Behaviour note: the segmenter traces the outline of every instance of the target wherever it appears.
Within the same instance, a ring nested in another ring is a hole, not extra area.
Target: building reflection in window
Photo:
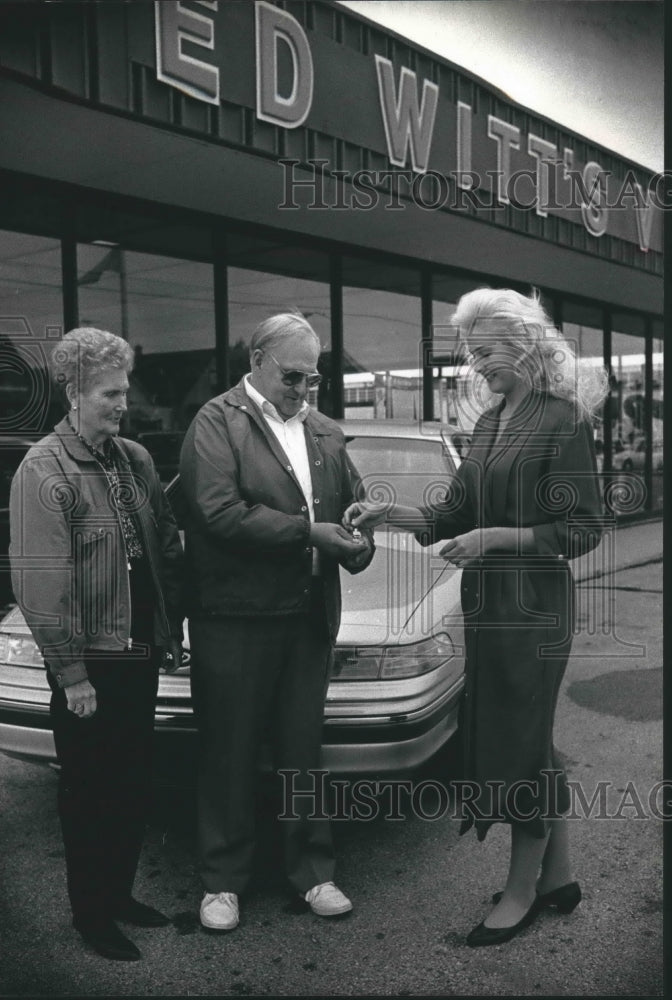
[[[584,363],[604,367],[604,339],[602,310],[595,307],[563,300],[562,315],[562,333],[580,360]],[[604,411],[600,409],[592,418],[598,469],[601,473],[605,466]]]
[[[322,351],[318,367],[324,378],[319,388],[310,391],[308,398],[309,404],[330,415],[331,349],[330,294],[328,283],[294,276],[238,267],[228,267],[229,337],[229,377],[232,384],[237,383],[249,369],[249,346],[252,335],[259,323],[273,315],[283,312],[299,312],[307,319],[319,337]]]
[[[663,429],[664,425],[663,418],[664,383],[663,364],[663,323],[656,320],[653,324],[652,367],[652,480],[651,495],[652,507],[657,510],[662,509],[663,501]]]
[[[422,359],[420,281],[419,272],[371,260],[346,257],[343,261],[343,344],[344,413],[346,418],[419,420],[422,416]]]
[[[234,385],[249,369],[249,345],[253,332],[261,321],[280,312],[299,312],[307,319],[319,337],[322,350],[318,367],[324,378],[318,390],[310,391],[309,403],[328,415],[333,413],[330,286],[330,257],[313,247],[281,240],[274,241],[240,233],[230,234],[227,243],[227,261],[229,348],[229,381]]]
[[[485,287],[485,283],[459,276],[435,273],[432,278],[432,363],[433,405],[434,416],[442,423],[454,427],[457,435],[452,437],[458,448],[466,449],[471,431],[482,410],[478,399],[474,394],[474,380],[459,338],[459,330],[452,325],[452,317],[461,296],[478,287]]]
[[[213,285],[213,270],[210,264],[130,251],[118,245],[78,245],[78,294],[80,326],[95,326],[123,336],[135,350],[135,360],[123,433],[141,441],[153,454],[162,479],[168,480],[176,470],[182,436],[197,411],[217,390]]]
[[[645,509],[648,489],[647,482],[647,450],[649,446],[649,436],[646,418],[645,393],[645,354],[644,321],[642,317],[616,312],[612,319],[612,331],[610,412],[612,427],[612,470],[623,473],[623,488],[637,491],[628,505],[628,513]]]
[[[8,231],[0,231],[0,351],[2,355],[2,379],[0,385],[0,428],[3,434],[26,435],[38,434],[49,429],[64,413],[63,401],[55,398],[48,376],[48,358],[54,343],[63,335],[63,318],[61,244],[57,240]]]

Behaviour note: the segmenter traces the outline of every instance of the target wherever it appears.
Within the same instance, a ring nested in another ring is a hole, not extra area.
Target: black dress
[[[426,544],[482,527],[533,527],[536,546],[535,553],[492,552],[463,569],[461,592],[465,634],[465,688],[460,711],[464,785],[458,785],[458,804],[463,821],[461,833],[475,825],[480,840],[493,822],[524,822],[530,835],[541,837],[548,832],[547,820],[569,810],[569,795],[565,775],[553,745],[553,724],[558,693],[571,648],[575,621],[574,581],[568,561],[596,547],[602,533],[602,515],[592,431],[588,421],[578,418],[571,404],[544,393],[532,392],[514,413],[500,439],[495,443],[502,404],[486,412],[475,425],[471,448],[443,504],[425,512],[432,528],[417,538]]]

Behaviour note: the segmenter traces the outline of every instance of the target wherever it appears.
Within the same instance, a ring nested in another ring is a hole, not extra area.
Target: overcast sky
[[[503,90],[512,100],[540,113],[653,170],[663,170],[663,3],[647,0],[416,0],[342,0],[345,6],[392,29],[461,66]]]

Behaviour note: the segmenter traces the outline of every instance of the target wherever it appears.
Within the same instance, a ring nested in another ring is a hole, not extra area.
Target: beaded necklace
[[[124,490],[120,478],[113,451],[108,442],[108,451],[105,453],[89,442],[73,425],[68,414],[68,421],[73,432],[101,467],[109,486],[110,496],[120,520],[125,541],[128,558],[142,558],[144,554],[143,548],[134,519],[125,507],[122,499]]]

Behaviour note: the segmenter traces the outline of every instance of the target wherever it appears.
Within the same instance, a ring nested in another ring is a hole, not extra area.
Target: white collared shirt
[[[306,503],[311,523],[315,523],[313,488],[310,470],[310,466],[303,425],[309,411],[309,405],[305,400],[297,414],[286,420],[281,417],[275,406],[260,393],[250,382],[250,376],[248,373],[244,379],[245,388],[248,395],[261,411],[266,423],[275,436],[288,459],[288,464],[300,484]],[[319,552],[313,547],[313,575],[319,574]]]

